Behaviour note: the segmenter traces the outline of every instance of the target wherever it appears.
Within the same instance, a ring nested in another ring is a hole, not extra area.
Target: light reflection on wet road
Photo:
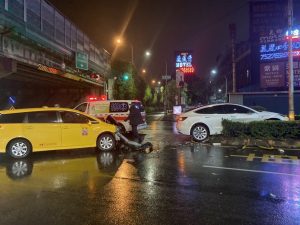
[[[0,163],[0,208],[1,214],[0,225],[23,224],[73,224],[210,224],[273,224],[277,225],[300,224],[300,170],[298,160],[274,162],[273,157],[269,157],[267,162],[261,162],[265,154],[278,154],[254,149],[246,150],[216,147],[191,143],[189,138],[175,133],[172,122],[153,120],[149,124],[149,128],[142,133],[146,134],[145,141],[151,141],[154,145],[154,151],[149,154],[128,152],[106,153],[97,153],[92,149],[57,152],[51,152],[35,154],[29,160],[10,160],[2,159]],[[256,158],[249,162],[249,155],[254,153]],[[131,158],[135,158],[135,163],[128,163]],[[291,152],[290,155],[299,156],[297,152]]]

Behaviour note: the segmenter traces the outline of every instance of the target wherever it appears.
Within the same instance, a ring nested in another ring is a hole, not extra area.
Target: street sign
[[[170,80],[171,78],[171,76],[169,75],[166,75],[162,76],[162,79],[165,80]]]
[[[88,70],[88,54],[83,52],[76,52],[76,68],[84,70]]]

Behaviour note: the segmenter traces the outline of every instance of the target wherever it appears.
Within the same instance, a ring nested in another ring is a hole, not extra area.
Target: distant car
[[[24,158],[29,155],[32,151],[40,151],[64,149],[72,149],[93,147],[97,146],[100,150],[107,151],[113,150],[115,147],[115,133],[117,130],[116,126],[103,122],[98,119],[75,110],[63,108],[49,108],[45,107],[43,108],[17,109],[0,111],[0,152],[5,152],[10,156],[14,158]]]
[[[209,135],[213,135],[220,134],[223,128],[222,125],[222,120],[224,119],[242,122],[246,122],[268,120],[280,120],[287,121],[288,117],[277,113],[264,111],[260,112],[245,106],[236,104],[225,103],[223,104],[214,104],[200,107],[187,112],[181,114],[177,117],[177,121],[176,126],[179,132],[186,135],[191,135],[195,141],[203,141],[209,137]]]

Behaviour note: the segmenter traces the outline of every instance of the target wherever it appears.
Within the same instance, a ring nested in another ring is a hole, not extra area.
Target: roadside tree
[[[135,69],[132,64],[124,61],[116,60],[112,62],[111,67],[111,76],[115,78],[114,86],[113,87],[113,95],[115,99],[134,99],[137,97],[136,78],[137,74]]]

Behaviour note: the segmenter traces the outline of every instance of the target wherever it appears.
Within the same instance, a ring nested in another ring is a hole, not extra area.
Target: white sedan
[[[203,141],[209,137],[209,135],[213,135],[220,134],[223,128],[222,125],[222,121],[223,119],[242,122],[246,122],[268,120],[280,120],[287,121],[288,117],[277,113],[264,111],[260,112],[245,106],[236,104],[226,103],[221,104],[215,104],[211,105],[203,106],[181,114],[177,118],[177,122],[176,126],[178,131],[183,134],[187,135],[191,135],[195,141]]]

